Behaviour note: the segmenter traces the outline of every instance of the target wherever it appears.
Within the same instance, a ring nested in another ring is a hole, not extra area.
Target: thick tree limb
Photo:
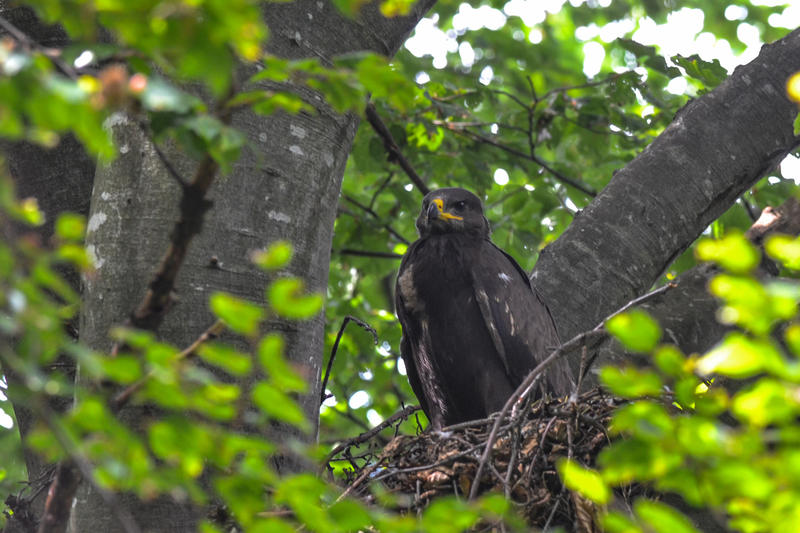
[[[716,314],[720,302],[707,291],[708,283],[716,274],[720,273],[720,269],[710,264],[702,264],[680,275],[676,280],[677,288],[658,300],[644,304],[642,308],[653,316],[660,324],[664,333],[663,341],[674,344],[688,354],[705,352],[720,340],[729,328],[717,321]],[[794,235],[800,234],[800,204],[792,198],[776,209],[767,207],[746,234],[754,244],[761,245],[768,234],[779,233]],[[625,352],[617,342],[605,340],[597,348],[597,361],[601,363],[623,363],[632,359],[633,355]],[[764,260],[757,274],[763,278],[777,275],[777,270],[769,260]]]
[[[775,43],[765,46],[754,61],[739,68],[715,90],[692,101],[679,112],[671,125],[635,159],[619,172],[555,243],[544,250],[531,277],[546,299],[562,338],[569,338],[590,327],[623,303],[646,291],[678,255],[689,246],[706,227],[799,143],[792,130],[797,108],[785,95],[786,78],[800,69],[800,29]]]

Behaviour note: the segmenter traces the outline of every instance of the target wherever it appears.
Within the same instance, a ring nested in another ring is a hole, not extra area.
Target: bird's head
[[[479,198],[468,190],[460,188],[443,188],[428,193],[423,200],[421,213],[416,221],[416,226],[421,237],[426,237],[430,235],[450,233],[464,233],[480,238],[487,238],[490,232],[488,222],[483,213],[482,204]]]

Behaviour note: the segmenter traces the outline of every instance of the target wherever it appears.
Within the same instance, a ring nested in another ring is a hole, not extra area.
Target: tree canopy
[[[0,134],[6,167],[0,186],[0,366],[3,376],[0,403],[0,485],[7,531],[64,531],[71,511],[76,530],[295,530],[462,530],[483,522],[525,528],[504,494],[438,499],[417,516],[390,511],[403,505],[377,483],[370,484],[373,506],[342,492],[341,480],[365,468],[396,433],[414,435],[427,425],[421,412],[392,419],[354,458],[326,463],[330,451],[416,402],[403,372],[392,292],[399,259],[416,237],[414,222],[424,192],[449,185],[470,188],[483,199],[495,242],[518,261],[547,296],[563,341],[597,330],[604,344],[580,342],[599,357],[586,379],[626,401],[610,421],[614,441],[591,465],[565,458],[558,462],[559,480],[610,531],[693,531],[694,525],[676,508],[642,498],[627,512],[604,510],[618,488],[635,482],[725,514],[720,522],[742,531],[777,531],[799,520],[797,465],[798,249],[793,236],[765,237],[750,227],[767,209],[797,195],[797,103],[800,99],[798,8],[789,2],[509,1],[476,4],[402,0],[268,3],[254,0],[150,2],[43,0],[0,5]],[[666,303],[614,315],[625,304],[658,286]],[[794,236],[796,213],[786,206],[781,230]],[[579,349],[565,354],[578,372],[590,357]]]

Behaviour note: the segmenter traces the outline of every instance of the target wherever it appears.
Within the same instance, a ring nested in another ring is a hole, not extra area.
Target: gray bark
[[[800,29],[763,48],[758,57],[749,64],[738,67],[730,77],[713,91],[692,101],[681,110],[667,129],[636,158],[613,177],[609,184],[588,207],[581,212],[558,240],[544,250],[531,276],[548,303],[562,338],[567,339],[592,328],[612,312],[648,290],[674,259],[688,247],[710,223],[728,209],[738,197],[778,163],[800,140],[793,135],[793,121],[798,109],[785,95],[785,83],[789,76],[800,69]],[[689,317],[687,325],[696,318],[689,305],[682,316]]]

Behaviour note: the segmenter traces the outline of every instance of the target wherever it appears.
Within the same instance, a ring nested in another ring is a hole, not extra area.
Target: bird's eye
[[[459,201],[454,204],[454,209],[457,211],[463,211],[466,207],[466,202],[464,201]]]

